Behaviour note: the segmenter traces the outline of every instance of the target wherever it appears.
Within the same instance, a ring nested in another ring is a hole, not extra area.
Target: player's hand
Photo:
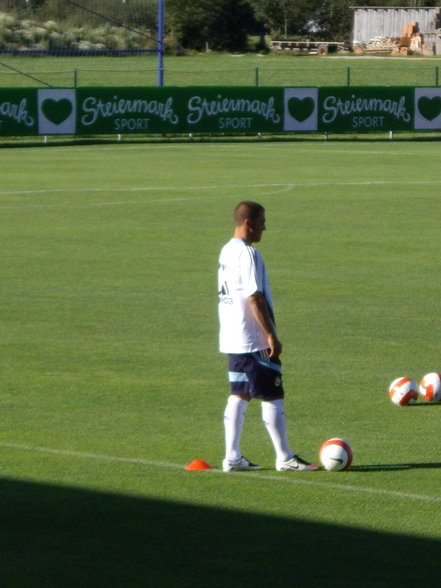
[[[268,338],[269,354],[269,358],[277,359],[282,352],[282,344],[278,338],[274,335],[270,335]]]

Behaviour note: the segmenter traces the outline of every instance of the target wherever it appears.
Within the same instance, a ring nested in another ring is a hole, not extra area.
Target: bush
[[[10,15],[5,13],[0,12],[0,28],[4,27],[8,28],[16,26],[17,22],[17,19]]]
[[[43,24],[44,28],[50,32],[54,32],[58,33],[61,30],[59,26],[56,22],[52,20],[48,20]]]
[[[51,19],[43,22],[37,22],[27,18],[20,20],[8,14],[0,12],[0,49],[5,50],[40,49],[59,50],[77,49],[86,51],[95,50],[119,50],[144,48],[150,45],[150,49],[155,45],[154,41],[150,42],[147,38],[121,27],[101,23],[97,25],[78,26],[68,25],[68,21],[59,22]]]

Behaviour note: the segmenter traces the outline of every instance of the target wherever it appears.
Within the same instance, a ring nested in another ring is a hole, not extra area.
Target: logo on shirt
[[[218,293],[219,297],[219,303],[229,304],[233,304],[233,298],[229,296],[229,292],[227,283],[225,282]]]

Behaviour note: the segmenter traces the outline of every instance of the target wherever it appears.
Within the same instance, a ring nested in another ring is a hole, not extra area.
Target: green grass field
[[[251,586],[439,586],[441,443],[439,433],[441,406],[423,404],[399,409],[388,400],[388,384],[399,375],[419,379],[426,373],[440,370],[439,219],[439,164],[441,148],[438,142],[302,142],[163,143],[3,148],[0,196],[1,288],[1,539],[2,586],[14,587]],[[313,461],[322,442],[333,436],[345,437],[354,448],[354,466],[347,472],[276,473],[272,446],[261,421],[259,403],[250,405],[242,445],[244,454],[264,467],[261,472],[224,474],[219,470],[223,454],[223,411],[228,391],[225,360],[217,351],[216,265],[220,246],[231,237],[230,210],[241,199],[254,199],[266,205],[268,229],[259,245],[269,267],[282,341],[289,435],[295,451]],[[212,471],[188,472],[183,467],[197,457],[213,465]]]
[[[354,86],[391,85],[432,86],[441,83],[440,58],[364,58],[336,56],[320,57],[315,56],[267,55],[248,54],[242,55],[227,55],[201,54],[194,56],[166,56],[164,60],[165,85],[172,86],[207,85],[313,86],[338,86],[350,84]],[[157,61],[155,56],[121,57],[17,57],[1,55],[0,60],[0,87],[39,87],[45,84],[61,87],[86,86],[98,86],[157,85]]]

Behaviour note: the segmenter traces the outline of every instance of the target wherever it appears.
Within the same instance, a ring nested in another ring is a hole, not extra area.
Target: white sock
[[[278,400],[266,401],[262,401],[261,405],[262,409],[262,418],[274,446],[277,460],[286,461],[292,458],[294,454],[289,445],[287,437],[283,399],[276,399]]]
[[[240,445],[240,440],[246,412],[248,408],[249,402],[236,395],[230,395],[226,407],[224,415],[225,439],[226,451],[225,458],[230,462],[234,462],[241,458]]]

